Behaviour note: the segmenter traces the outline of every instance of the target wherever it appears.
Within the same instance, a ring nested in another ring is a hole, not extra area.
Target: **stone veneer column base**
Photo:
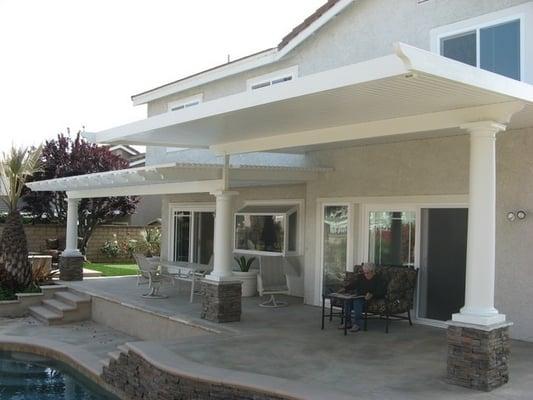
[[[67,281],[79,281],[83,280],[83,270],[84,256],[60,256],[59,264],[60,276],[60,280]]]
[[[449,383],[483,391],[490,391],[507,383],[509,379],[509,367],[510,349],[509,328],[513,323],[504,323],[485,327],[449,321],[447,333],[448,352],[447,367],[447,378]]]
[[[218,323],[235,322],[240,321],[241,313],[242,282],[238,281],[216,282],[207,279],[202,281],[202,307],[201,318]]]

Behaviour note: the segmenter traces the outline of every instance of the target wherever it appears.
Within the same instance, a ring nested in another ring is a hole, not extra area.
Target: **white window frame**
[[[170,112],[181,111],[185,109],[199,105],[203,102],[203,93],[201,93],[196,95],[185,98],[170,102],[167,105],[167,111]]]
[[[247,80],[247,90],[252,91],[269,88],[278,84],[291,82],[297,78],[299,69],[298,65],[266,74],[252,78]],[[275,83],[272,82],[280,79],[289,78],[291,79],[285,82]],[[265,84],[265,86],[258,88],[253,87],[260,84]]]
[[[527,61],[528,55],[526,54],[527,44],[526,28],[529,14],[533,13],[533,3],[523,5],[502,10],[444,26],[433,29],[430,33],[430,47],[432,52],[441,55],[441,47],[443,39],[450,38],[472,32],[476,32],[476,67],[480,69],[480,31],[481,29],[499,25],[518,20],[520,21],[520,81],[526,81],[527,77]]]
[[[198,203],[194,204],[186,203],[169,203],[169,216],[168,233],[167,260],[173,260],[174,255],[175,235],[175,221],[174,217],[176,212],[190,212],[189,250],[189,262],[192,262],[194,254],[194,233],[195,229],[193,212],[215,212],[216,207],[215,203]]]
[[[305,201],[302,199],[277,199],[273,200],[253,200],[245,201],[242,208],[252,205],[261,206],[273,206],[282,205],[295,206],[285,213],[270,213],[266,212],[258,213],[245,213],[235,212],[233,220],[233,252],[239,254],[263,255],[299,256],[303,255],[304,241],[304,223]],[[238,249],[235,247],[236,225],[236,219],[238,215],[244,215],[282,215],[287,217],[284,220],[284,247],[283,252],[272,252],[253,250],[248,250]],[[296,251],[288,251],[288,216],[297,211],[297,226]]]

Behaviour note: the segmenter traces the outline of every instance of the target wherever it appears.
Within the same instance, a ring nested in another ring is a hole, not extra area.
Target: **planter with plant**
[[[247,259],[245,256],[235,257],[234,258],[240,270],[232,271],[236,278],[238,278],[242,283],[242,297],[251,297],[256,296],[257,292],[257,270],[250,270],[252,265],[255,260],[255,257],[251,257]]]

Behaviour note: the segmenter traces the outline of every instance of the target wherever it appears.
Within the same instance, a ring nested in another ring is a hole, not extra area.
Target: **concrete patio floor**
[[[388,335],[384,333],[383,321],[369,321],[369,331],[345,336],[337,328],[338,321],[327,323],[324,331],[320,330],[320,308],[302,305],[301,299],[288,297],[289,307],[277,309],[258,308],[259,298],[243,298],[242,323],[214,324],[200,319],[199,298],[194,304],[189,304],[187,289],[178,293],[175,288],[167,287],[162,292],[170,297],[161,300],[145,299],[139,296],[146,291],[146,287],[136,287],[136,278],[93,279],[69,284],[72,288],[113,299],[129,305],[196,324],[219,332],[196,337],[178,338],[168,341],[155,340],[167,351],[171,351],[187,359],[204,365],[283,378],[307,384],[319,385],[332,391],[350,394],[359,399],[531,399],[533,391],[533,343],[512,341],[511,383],[490,393],[482,393],[450,385],[445,382],[446,354],[446,330],[420,325],[410,326],[404,322],[394,322]]]

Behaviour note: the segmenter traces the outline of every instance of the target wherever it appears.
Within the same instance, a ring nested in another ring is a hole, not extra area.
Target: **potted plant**
[[[254,297],[257,293],[257,270],[250,270],[251,266],[255,260],[255,257],[251,257],[247,259],[244,255],[240,257],[234,257],[239,269],[238,271],[234,271],[234,275],[242,282],[242,297]]]

